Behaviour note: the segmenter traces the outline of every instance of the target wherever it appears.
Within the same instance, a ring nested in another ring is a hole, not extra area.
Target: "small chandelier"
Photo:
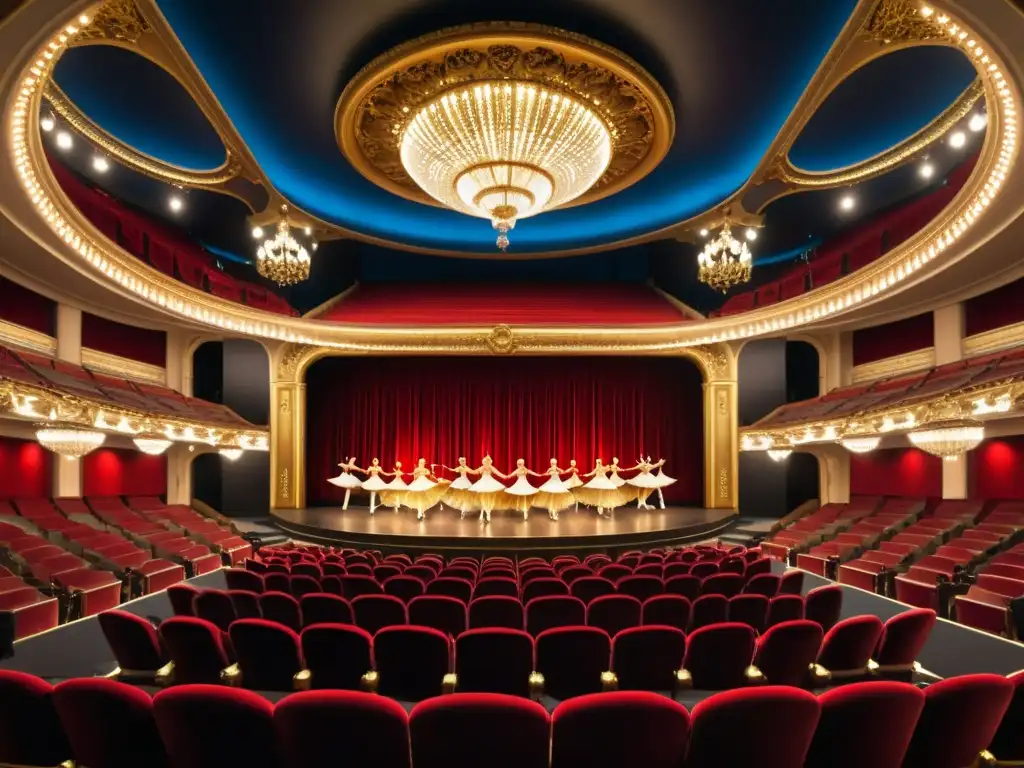
[[[284,204],[281,208],[281,217],[277,225],[275,236],[271,239],[266,240],[257,252],[257,269],[259,274],[282,286],[290,285],[309,279],[311,260],[308,252],[291,234],[287,218],[288,207]]]
[[[144,433],[134,438],[133,442],[141,453],[156,456],[161,455],[171,446],[172,441],[160,434],[156,433]]]
[[[792,454],[792,449],[773,449],[766,451],[771,459],[776,462],[781,462],[788,458]]]
[[[739,240],[732,235],[729,223],[727,221],[718,235],[706,244],[698,257],[699,279],[713,289],[724,293],[732,286],[749,281],[751,277],[752,255],[747,244]]]
[[[219,454],[224,457],[233,462],[238,460],[242,455],[244,451],[240,448],[223,448],[219,450]]]
[[[952,419],[930,423],[927,428],[910,432],[908,437],[915,446],[945,460],[954,460],[977,446],[984,438],[984,427],[978,422],[965,419]]]
[[[36,432],[36,438],[41,445],[52,452],[68,459],[80,459],[104,443],[106,435],[99,431],[83,428],[76,425],[58,422],[49,422],[38,425]]]
[[[877,437],[847,437],[840,440],[841,445],[849,451],[860,454],[871,452],[877,448],[880,442],[881,438]]]

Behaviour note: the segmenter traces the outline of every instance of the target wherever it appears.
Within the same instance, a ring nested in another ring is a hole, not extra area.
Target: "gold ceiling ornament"
[[[752,254],[746,242],[738,239],[732,234],[730,221],[726,219],[717,235],[707,241],[698,256],[698,279],[713,289],[725,293],[729,288],[749,281],[752,273]]]
[[[880,0],[863,29],[863,35],[866,39],[886,45],[899,42],[923,42],[947,38],[946,30],[937,18],[940,14],[928,6],[905,0]]]
[[[288,205],[282,205],[280,218],[277,225],[274,237],[267,239],[257,250],[257,269],[259,274],[282,286],[288,286],[308,279],[310,273],[311,259],[308,251],[291,233],[288,217]],[[315,241],[311,248],[316,249]]]
[[[344,89],[336,109],[335,129],[342,152],[358,171],[379,186],[404,197],[492,220],[502,251],[508,246],[507,234],[518,220],[557,208],[587,203],[617,192],[644,177],[661,161],[671,144],[675,130],[673,107],[657,82],[631,58],[590,38],[547,26],[509,22],[487,22],[446,29],[396,47],[365,66]]]
[[[95,10],[88,22],[79,19],[83,26],[74,38],[74,44],[90,42],[108,41],[117,44],[135,45],[147,34],[152,33],[152,27],[142,14],[133,0],[108,0]]]

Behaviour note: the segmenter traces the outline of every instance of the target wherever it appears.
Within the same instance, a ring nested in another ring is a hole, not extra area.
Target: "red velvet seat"
[[[231,624],[237,617],[231,598],[224,591],[210,589],[200,591],[193,601],[193,609],[197,617],[211,622],[223,631],[228,631]]]
[[[449,672],[450,639],[441,632],[426,627],[410,626],[390,626],[380,629],[374,637],[373,647],[375,664],[379,677],[378,692],[382,695],[409,701],[417,701],[441,694],[445,675]]]
[[[293,576],[308,576],[318,581],[323,575],[323,571],[320,565],[316,563],[304,562],[299,562],[292,565],[289,573]],[[380,578],[378,581],[382,581]]]
[[[329,765],[370,766],[377,768],[410,768],[410,754],[408,717],[401,705],[384,697],[349,691],[324,691],[299,692],[279,701],[273,712],[274,729],[281,747],[282,764],[283,768],[322,768]]]
[[[613,584],[623,577],[628,576],[632,574],[632,569],[619,563],[613,563],[600,567],[597,571],[597,575],[603,578],[610,580]]]
[[[364,629],[348,624],[323,623],[306,627],[301,634],[301,647],[305,668],[310,672],[312,688],[358,690],[366,673],[372,671],[372,636]]]
[[[783,574],[780,584],[779,595],[802,595],[804,578],[804,572],[798,569],[792,569]]]
[[[769,684],[778,685],[803,686],[808,682],[808,668],[817,658],[823,636],[821,628],[816,622],[801,619],[779,623],[767,630],[757,641],[753,664],[760,670]]]
[[[880,674],[911,674],[913,665],[928,639],[936,620],[936,613],[928,609],[911,609],[889,619],[885,622],[883,634],[874,660],[878,663]]]
[[[688,631],[689,627],[691,610],[691,603],[687,598],[673,594],[664,594],[652,597],[644,602],[642,608],[641,624],[645,626],[650,625],[662,625],[674,627],[684,632]]]
[[[668,577],[665,582],[665,589],[666,593],[680,595],[694,602],[700,595],[701,585],[701,578],[691,574]]]
[[[587,606],[586,615],[586,624],[604,630],[610,637],[614,637],[618,632],[628,628],[637,627],[641,624],[642,610],[642,603],[638,598],[624,594],[616,594],[596,598]]]
[[[164,768],[168,763],[163,743],[157,728],[152,700],[149,694],[135,687],[103,678],[86,678],[62,682],[53,689],[53,702],[77,763],[92,768],[136,768],[141,765],[154,768]]]
[[[634,574],[620,579],[616,584],[617,593],[630,596],[642,602],[648,598],[665,592],[664,583],[660,577]]]
[[[294,569],[289,579],[289,593],[299,601],[304,595],[318,593],[322,591],[319,579],[308,575],[299,574],[295,574]]]
[[[224,643],[225,635],[214,625],[204,620],[188,616],[179,616],[166,619],[160,625],[159,630],[161,639],[170,659],[174,663],[173,680],[175,684],[205,683],[214,684],[219,683],[221,671],[228,667],[230,662]]]
[[[269,591],[260,595],[260,608],[264,619],[280,624],[296,632],[300,631],[302,627],[302,617],[299,601],[289,593]]]
[[[759,633],[765,630],[769,605],[769,599],[763,595],[755,594],[739,594],[729,599],[728,621],[746,624]]]
[[[423,582],[425,585],[436,578],[437,572],[429,566],[418,562],[418,563],[408,567],[403,571],[403,575],[416,578]]]
[[[744,584],[743,576],[735,573],[716,573],[704,579],[701,586],[701,595],[722,595],[728,598],[738,595],[742,592]]]
[[[343,596],[350,601],[358,597],[365,595],[378,595],[385,594],[382,586],[374,579],[370,576],[358,575],[352,575],[351,569],[348,574],[340,577],[342,582]]]
[[[192,586],[187,584],[177,584],[167,588],[166,592],[171,604],[173,612],[175,616],[194,616],[193,601],[195,597],[199,594],[199,590]]]
[[[570,594],[574,597],[581,599],[584,603],[588,604],[596,598],[606,595],[614,594],[616,590],[615,584],[610,580],[606,578],[597,576],[584,576],[574,580],[570,586]]]
[[[606,632],[595,627],[572,626],[554,628],[541,632],[536,638],[536,670],[544,676],[546,693],[557,699],[562,699],[602,691],[602,674],[609,670],[611,647],[611,640]]]
[[[693,601],[691,609],[690,628],[693,630],[714,624],[726,622],[728,618],[729,601],[724,595],[702,595]]]
[[[821,716],[806,762],[807,768],[901,768],[917,723],[925,704],[925,693],[910,684],[879,681],[859,683],[832,689],[819,696]]]
[[[294,688],[293,678],[303,667],[299,634],[288,627],[271,621],[259,619],[244,619],[233,622],[229,633],[242,677],[242,685],[252,690],[267,690],[288,691]]]
[[[539,578],[531,581],[523,587],[522,594],[522,599],[524,604],[537,597],[568,595],[571,593],[569,587],[561,578]]]
[[[694,688],[705,690],[721,690],[743,686],[747,683],[745,673],[753,658],[755,647],[755,635],[753,629],[744,624],[726,622],[696,629],[688,637],[683,667],[690,673]]]
[[[925,704],[903,763],[908,766],[926,766],[930,768],[960,768],[973,764],[980,752],[989,746],[1014,695],[1015,684],[1000,676],[988,674],[975,674],[951,678],[934,683],[925,689]]]
[[[12,576],[13,588],[0,592],[0,611],[7,611],[13,616],[15,639],[21,639],[57,627],[59,618],[59,599],[45,596],[33,587],[28,587],[19,579]]]
[[[594,574],[591,568],[585,565],[572,565],[561,571],[559,575],[562,580],[567,584],[571,586],[577,579],[592,577]]]
[[[228,590],[227,594],[231,601],[233,606],[236,618],[262,618],[262,611],[259,600],[260,596],[258,593],[245,590]]]
[[[529,678],[534,666],[534,642],[532,637],[524,631],[512,629],[494,628],[490,629],[471,629],[459,635],[455,642],[456,654],[457,692],[498,693],[526,697],[530,695]]]
[[[476,584],[474,590],[474,599],[491,596],[502,596],[519,598],[519,587],[515,580],[502,574],[501,576],[482,576]]]
[[[849,679],[867,674],[869,662],[883,631],[883,623],[874,615],[863,615],[853,617],[840,621],[827,632],[823,638],[817,662],[831,673],[834,680]]]
[[[526,630],[536,638],[546,630],[558,627],[585,625],[587,607],[580,599],[569,596],[551,596],[536,598],[526,605],[525,614]]]
[[[241,568],[228,568],[224,573],[228,590],[244,590],[259,593],[264,592],[264,583],[261,575]]]
[[[755,594],[762,595],[770,599],[778,595],[781,587],[781,577],[777,575],[768,573],[763,573],[755,575],[747,580],[743,590],[743,594]],[[752,567],[757,561],[751,564]]]
[[[783,622],[803,619],[805,608],[804,598],[800,595],[780,594],[770,600],[766,624],[768,628]]]
[[[842,605],[842,588],[837,585],[826,585],[810,590],[805,597],[804,618],[818,622],[822,627],[823,631],[827,632],[840,620]]]
[[[152,680],[158,670],[166,664],[167,660],[156,629],[148,620],[122,610],[111,610],[99,614],[98,619],[99,625],[119,667],[120,673],[118,677],[122,679],[138,678],[142,680]]]
[[[264,576],[265,592],[274,592],[286,594],[291,594],[290,578],[289,574],[273,570]],[[284,568],[285,566],[275,564],[270,566],[273,569],[280,568]]]
[[[1014,687],[1014,693],[1010,704],[1000,723],[999,727],[988,748],[991,753],[1000,761],[1024,761],[1024,672],[1018,672],[1006,677]]]
[[[395,575],[383,582],[384,593],[398,598],[407,604],[415,598],[424,594],[425,588],[424,582],[420,579],[414,576],[402,575]]]
[[[316,624],[330,623],[335,624],[354,624],[353,614],[350,604],[339,596],[327,593],[311,593],[303,596],[300,601],[300,606],[304,628]]]
[[[374,635],[380,630],[387,627],[404,625],[408,623],[408,614],[405,604],[398,598],[386,595],[362,595],[351,601],[353,615],[356,624]]]
[[[469,629],[484,628],[504,628],[521,630],[525,627],[524,607],[517,597],[488,596],[474,599],[469,605]]]
[[[692,709],[690,742],[686,768],[720,768],[724,766],[756,766],[760,768],[802,768],[820,715],[820,706],[816,697],[809,692],[790,687],[770,686],[724,692],[701,701]]]
[[[717,562],[705,561],[694,563],[689,574],[702,580],[714,575],[717,575],[719,571],[719,566]]]
[[[452,578],[466,580],[472,585],[477,580],[478,572],[478,566],[465,564],[461,565],[457,564],[451,564],[445,568],[438,574],[438,578]]]
[[[678,768],[683,765],[690,733],[690,717],[684,706],[664,696],[640,691],[621,691],[580,697],[561,703],[552,715],[552,753],[551,768],[620,768],[624,766],[642,766],[646,768]]]
[[[255,692],[214,685],[194,685],[171,688],[157,693],[153,701],[157,724],[172,768],[219,768],[230,765],[251,768],[278,768],[272,703]],[[244,734],[244,738],[229,738],[225,734]]]
[[[373,576],[379,583],[383,584],[389,579],[395,576],[401,575],[403,568],[395,563],[383,563],[373,568]]]
[[[464,604],[468,605],[473,595],[473,581],[463,578],[440,576],[427,585],[425,594],[430,595],[438,595],[452,597],[461,600]]]
[[[0,670],[0,764],[19,766],[56,766],[72,758],[73,754],[64,732],[54,705],[53,686],[41,679],[25,673],[11,670]]]
[[[409,623],[413,625],[428,627],[435,629],[453,638],[467,630],[467,608],[463,602],[455,598],[438,595],[427,595],[413,599],[408,605]]]
[[[414,766],[421,768],[547,768],[549,755],[550,716],[541,704],[516,697],[485,693],[464,693],[424,701],[413,708],[409,720]]]
[[[675,627],[654,625],[624,629],[613,637],[611,652],[611,671],[616,674],[619,690],[667,691],[674,689],[676,672],[682,668],[686,647],[686,637],[683,631]]]

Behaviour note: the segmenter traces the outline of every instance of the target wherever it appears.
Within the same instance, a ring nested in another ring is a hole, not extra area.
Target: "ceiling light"
[[[73,424],[51,423],[46,423],[38,426],[36,433],[36,438],[41,445],[52,452],[69,459],[76,459],[81,458],[102,445],[105,441],[105,434],[94,430],[86,429]]]
[[[87,25],[90,21],[90,16],[83,14],[78,17],[78,20],[81,25]]]
[[[850,195],[845,195],[840,201],[839,205],[841,210],[846,211],[850,211],[854,209],[855,205],[855,201],[854,197]]]
[[[68,150],[72,148],[74,142],[70,133],[66,131],[59,131],[56,136],[56,143],[58,147],[63,150]]]
[[[405,171],[426,193],[448,207],[473,216],[489,219],[499,234],[495,243],[503,252],[509,246],[508,234],[519,220],[559,207],[587,192],[605,172],[612,157],[613,137],[608,125],[595,108],[574,94],[523,81],[508,80],[476,83],[444,91],[417,108],[403,128],[396,122],[395,133],[400,136],[400,158]]]
[[[876,449],[881,441],[881,437],[848,437],[840,440],[840,444],[849,451],[856,453],[867,453]]]
[[[934,13],[934,9],[930,7],[925,5],[926,6],[921,6],[920,11],[921,16],[925,18],[929,17]]]
[[[747,244],[736,239],[731,233],[730,226],[726,223],[717,237],[707,243],[698,257],[698,279],[713,289],[724,292],[733,286],[751,280],[752,256]]]
[[[930,163],[926,162],[920,166],[919,171],[919,175],[923,178],[927,179],[931,178],[934,174],[934,166]]]
[[[312,235],[312,229],[309,225],[304,228],[304,233],[307,237]]]
[[[96,155],[92,161],[92,166],[94,170],[100,173],[106,173],[110,167],[108,160],[104,156]]]
[[[766,451],[771,459],[776,462],[780,462],[791,456],[792,450],[790,449],[773,449]]]
[[[220,455],[234,462],[238,460],[243,455],[243,450],[239,448],[225,448],[219,450]]]
[[[985,128],[987,124],[987,116],[983,113],[975,113],[970,119],[968,126],[971,131],[975,132],[979,132]]]
[[[984,428],[980,423],[970,420],[954,420],[934,422],[923,429],[911,432],[907,436],[915,446],[945,460],[954,460],[977,446],[984,438]]]
[[[746,233],[745,231],[745,236],[748,241],[754,241],[758,238],[758,233],[756,229],[752,228],[747,228]]]
[[[175,195],[169,199],[169,206],[172,212],[180,212],[183,208],[183,202],[180,197]]]
[[[709,233],[709,230],[705,228],[702,228],[699,233],[699,234],[703,239],[703,237],[707,237]]]
[[[156,456],[161,455],[171,446],[172,442],[161,435],[157,433],[147,433],[135,437],[133,441],[137,448],[143,453]]]
[[[264,232],[263,227],[257,226],[252,229],[252,234],[253,238],[257,239],[263,237]]]
[[[294,284],[305,280],[309,277],[311,260],[308,252],[291,234],[287,216],[288,207],[285,205],[281,207],[281,215],[274,237],[265,241],[257,250],[257,269],[260,274],[282,286]]]
[[[950,146],[957,149],[962,148],[966,143],[966,134],[960,130],[950,134],[949,141]]]
[[[40,125],[43,131],[48,132],[52,131],[56,124],[54,119],[51,115],[41,118]]]

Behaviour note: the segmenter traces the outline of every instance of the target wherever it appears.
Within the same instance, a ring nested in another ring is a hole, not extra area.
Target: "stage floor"
[[[429,510],[425,521],[417,521],[414,511],[403,508],[396,512],[389,508],[379,508],[371,517],[366,507],[351,506],[345,512],[338,507],[319,507],[296,510],[276,510],[271,513],[274,521],[283,531],[301,539],[359,546],[391,547],[407,550],[501,550],[527,551],[551,549],[573,549],[602,550],[641,545],[651,546],[707,537],[725,528],[737,516],[734,511],[684,507],[649,510],[626,507],[617,509],[611,517],[599,517],[594,509],[567,510],[561,513],[558,521],[551,521],[544,510],[532,510],[528,519],[509,511],[494,512],[490,523],[485,525],[479,519],[479,513],[462,518],[455,509]]]

